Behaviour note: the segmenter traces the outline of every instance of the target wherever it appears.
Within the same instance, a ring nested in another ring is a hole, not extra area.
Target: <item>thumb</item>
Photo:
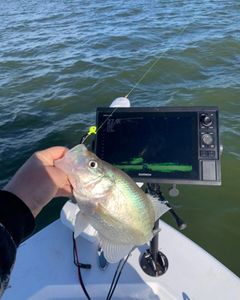
[[[68,150],[68,148],[60,146],[55,146],[35,153],[36,157],[46,166],[53,166],[54,160],[56,160],[62,158]]]

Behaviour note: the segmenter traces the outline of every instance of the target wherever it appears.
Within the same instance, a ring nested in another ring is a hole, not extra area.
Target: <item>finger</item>
[[[36,152],[35,154],[39,160],[40,159],[43,163],[45,163],[52,166],[55,159],[56,160],[62,158],[64,155],[68,150],[68,148],[60,146],[56,146],[40,151]]]

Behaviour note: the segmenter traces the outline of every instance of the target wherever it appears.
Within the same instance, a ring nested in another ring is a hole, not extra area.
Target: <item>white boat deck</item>
[[[160,221],[159,247],[162,252],[167,256],[169,263],[168,271],[160,277],[151,277],[145,274],[139,265],[139,255],[147,248],[135,249],[124,268],[119,282],[112,299],[157,299],[166,300],[171,299],[194,300],[234,300],[240,299],[240,279],[214,258],[197,245],[180,233],[165,223]],[[10,285],[3,296],[3,300],[23,300],[30,299],[34,300],[53,299],[86,299],[81,287],[78,282],[77,269],[73,263],[72,242],[72,232],[58,220],[53,223],[27,240],[19,247],[15,266],[11,276]],[[93,267],[89,270],[82,270],[82,275],[86,288],[92,299],[106,299],[108,292],[117,264],[111,264],[105,271],[99,270],[97,258],[97,244],[88,241],[81,236],[77,239],[80,261],[84,263],[90,263]]]

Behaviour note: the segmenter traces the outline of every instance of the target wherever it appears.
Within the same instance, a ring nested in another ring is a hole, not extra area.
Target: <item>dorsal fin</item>
[[[159,201],[157,197],[153,197],[152,195],[148,194],[147,195],[147,196],[151,202],[153,206],[155,214],[155,221],[157,220],[165,213],[170,209],[167,205],[160,201]]]

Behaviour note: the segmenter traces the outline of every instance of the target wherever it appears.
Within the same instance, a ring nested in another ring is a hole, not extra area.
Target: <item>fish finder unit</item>
[[[130,108],[97,108],[96,123],[98,130],[96,138],[95,151],[98,157],[116,166],[125,172],[137,182],[159,183],[193,184],[202,185],[221,185],[220,153],[219,136],[218,107],[212,107],[204,106],[202,107],[160,107],[138,108],[134,107]]]

